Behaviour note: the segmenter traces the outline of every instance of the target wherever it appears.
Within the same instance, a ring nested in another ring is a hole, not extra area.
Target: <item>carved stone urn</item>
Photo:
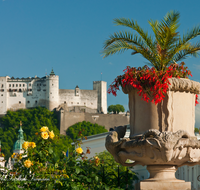
[[[124,138],[126,131],[126,127],[122,126],[118,127],[107,136],[105,145],[107,149],[114,157],[117,162],[125,166],[133,166],[138,164],[143,165],[147,165],[147,169],[150,174],[150,178],[141,182],[139,189],[149,190],[152,189],[170,189],[168,190],[174,189],[187,190],[191,189],[191,184],[182,180],[175,179],[175,173],[178,167],[185,165],[193,165],[200,164],[200,141],[197,140],[194,134],[195,114],[195,95],[200,93],[200,83],[186,79],[169,78],[170,85],[169,89],[163,101],[156,105],[150,102],[148,103],[142,100],[141,97],[137,94],[137,90],[130,86],[126,86],[123,90],[124,93],[129,95],[130,123],[130,138]],[[132,163],[127,163],[127,160],[135,161]]]

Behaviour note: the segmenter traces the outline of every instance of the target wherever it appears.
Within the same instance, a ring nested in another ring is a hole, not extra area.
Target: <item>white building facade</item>
[[[107,112],[107,83],[104,81],[95,81],[93,84],[93,90],[81,90],[78,86],[73,90],[59,89],[59,76],[55,75],[53,69],[50,74],[44,77],[40,78],[36,76],[31,78],[32,77],[24,78],[16,78],[7,76],[3,77],[0,77],[0,115],[5,114],[9,110],[14,111],[20,109],[31,108],[39,106],[44,107],[50,110],[52,110],[58,107],[63,104],[67,104],[68,108],[78,106],[86,107],[90,109],[94,110],[99,113],[102,112],[106,114]]]

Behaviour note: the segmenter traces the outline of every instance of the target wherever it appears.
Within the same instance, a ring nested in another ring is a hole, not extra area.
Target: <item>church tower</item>
[[[19,133],[18,136],[18,140],[15,142],[13,150],[14,153],[18,153],[19,154],[24,152],[22,148],[22,146],[25,141],[24,140],[23,131],[21,125],[21,121],[20,124],[20,128],[18,132]]]

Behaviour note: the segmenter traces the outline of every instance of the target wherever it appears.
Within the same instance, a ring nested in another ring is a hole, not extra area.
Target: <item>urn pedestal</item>
[[[150,102],[148,103],[141,99],[136,90],[131,86],[127,86],[123,88],[123,92],[129,95],[130,123],[130,138],[123,138],[126,131],[126,127],[121,126],[117,128],[108,135],[106,139],[106,148],[114,157],[117,162],[125,166],[133,166],[138,164],[143,165],[147,165],[147,168],[150,174],[150,178],[140,182],[139,189],[141,190],[160,189],[158,190],[172,189],[187,190],[191,189],[191,184],[182,180],[175,179],[175,173],[178,167],[185,165],[193,165],[200,164],[200,143],[196,138],[194,134],[195,114],[195,96],[200,93],[200,83],[186,79],[169,78],[170,85],[169,89],[163,101],[156,105]],[[127,160],[131,160],[135,163],[127,163]]]

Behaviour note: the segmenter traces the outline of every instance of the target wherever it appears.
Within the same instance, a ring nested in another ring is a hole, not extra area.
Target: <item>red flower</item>
[[[152,100],[151,102],[156,104],[161,102],[165,96],[166,93],[170,84],[168,80],[169,78],[174,77],[180,78],[180,77],[184,78],[188,78],[189,74],[191,77],[191,71],[189,71],[187,67],[184,67],[185,63],[181,62],[178,66],[178,64],[172,64],[164,71],[158,71],[154,68],[151,68],[151,69],[147,66],[136,68],[127,67],[124,71],[125,74],[123,75],[118,76],[110,86],[109,90],[108,88],[108,93],[112,93],[115,97],[117,95],[116,93],[119,88],[119,86],[125,87],[126,85],[130,85],[137,89],[138,91],[137,93],[141,96],[144,101],[148,102],[150,98],[148,94],[152,94]],[[197,100],[198,96],[196,96],[195,105],[199,103]]]

